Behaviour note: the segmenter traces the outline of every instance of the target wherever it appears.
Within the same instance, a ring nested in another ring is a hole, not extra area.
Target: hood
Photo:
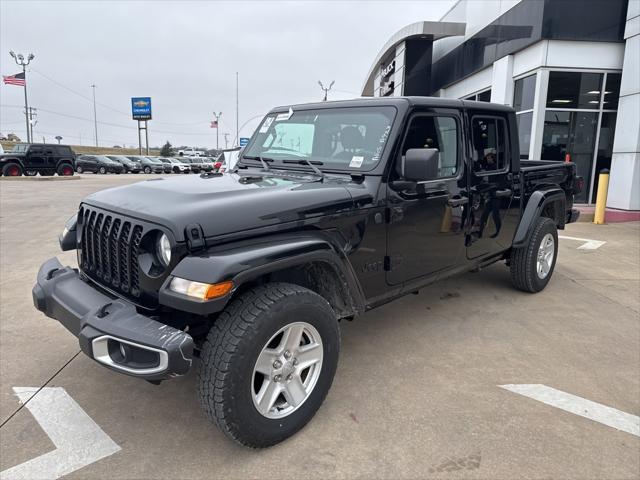
[[[25,152],[3,152],[5,153],[0,153],[0,159],[4,158],[13,157],[13,158],[18,157],[23,157],[25,156]]]
[[[184,241],[184,230],[187,225],[200,224],[206,237],[214,237],[294,221],[304,221],[308,219],[351,209],[354,203],[351,195],[345,186],[346,180],[325,178],[324,182],[310,181],[311,177],[249,176],[234,174],[158,178],[94,193],[84,199],[84,203],[125,215],[162,225],[172,230],[177,241]]]

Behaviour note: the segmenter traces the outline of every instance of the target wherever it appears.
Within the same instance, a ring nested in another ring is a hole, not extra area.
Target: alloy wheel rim
[[[255,408],[263,416],[272,419],[284,418],[298,409],[311,395],[321,373],[323,358],[323,346],[321,337],[317,329],[307,322],[294,322],[283,327],[265,344],[257,358],[251,379],[251,394]]]
[[[18,176],[19,172],[18,168],[14,166],[9,169],[9,176]]]
[[[548,275],[551,269],[555,252],[555,241],[553,235],[548,233],[543,237],[538,250],[536,268],[537,266],[537,274],[540,279],[545,279]]]

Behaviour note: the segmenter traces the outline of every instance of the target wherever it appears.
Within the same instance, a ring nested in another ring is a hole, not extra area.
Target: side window
[[[506,135],[506,128],[504,119],[493,117],[480,117],[476,116],[472,118],[473,168],[475,172],[484,172],[489,173],[499,171],[504,169],[506,165],[507,152]]]
[[[403,157],[409,149],[424,148],[436,148],[439,152],[438,178],[443,178],[455,176],[458,170],[458,125],[454,117],[420,115],[412,118],[402,150]]]
[[[29,154],[34,155],[41,155],[43,154],[43,150],[42,147],[36,146],[29,148]]]
[[[45,150],[45,154],[48,155],[56,155],[56,153],[54,151],[53,147],[47,147]]]

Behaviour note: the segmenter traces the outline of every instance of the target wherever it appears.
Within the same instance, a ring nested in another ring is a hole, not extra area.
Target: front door
[[[469,218],[466,235],[467,257],[471,259],[500,252],[510,247],[514,233],[514,226],[508,213],[513,204],[513,181],[510,162],[512,152],[518,152],[510,147],[507,124],[508,117],[497,112],[471,111],[469,115],[470,129],[471,167],[469,171],[470,198],[469,211]]]
[[[410,120],[401,151],[395,162],[395,167],[391,173],[388,189],[387,270],[386,277],[388,284],[395,285],[420,279],[426,279],[449,267],[456,265],[464,247],[464,210],[466,206],[466,181],[463,165],[462,120],[458,112],[444,110],[437,113],[415,113]],[[416,186],[400,186],[396,180],[402,180],[402,158],[409,148],[435,148],[439,150],[439,179],[420,183]]]

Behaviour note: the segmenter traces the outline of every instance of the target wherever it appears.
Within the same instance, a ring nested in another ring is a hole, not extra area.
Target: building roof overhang
[[[454,22],[421,21],[407,25],[393,35],[384,45],[377,55],[367,75],[366,80],[362,88],[362,96],[373,96],[374,92],[374,80],[381,61],[386,57],[394,53],[396,46],[407,39],[427,37],[428,36],[432,37],[433,41],[452,36],[461,36],[465,35],[466,23]]]

